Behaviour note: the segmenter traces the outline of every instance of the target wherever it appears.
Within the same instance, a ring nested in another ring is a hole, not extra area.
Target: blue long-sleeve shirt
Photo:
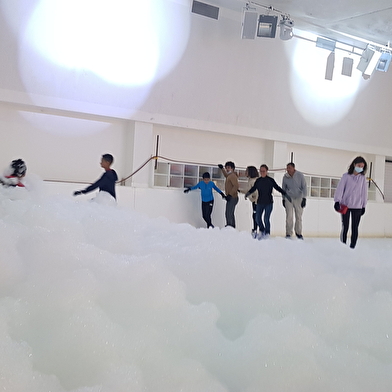
[[[210,181],[207,183],[203,182],[205,181],[200,181],[199,183],[194,186],[190,188],[191,190],[200,189],[201,191],[201,198],[203,202],[209,202],[213,200],[214,200],[212,189],[213,191],[213,189],[220,194],[224,194],[223,193],[214,183],[215,182]]]
[[[94,183],[83,190],[83,193],[87,193],[92,191],[97,188],[101,191],[106,191],[116,199],[115,187],[115,183],[118,179],[117,173],[112,169],[105,171],[105,173]]]

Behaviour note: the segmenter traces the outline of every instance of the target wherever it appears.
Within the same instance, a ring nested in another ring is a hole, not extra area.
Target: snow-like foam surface
[[[120,207],[63,196],[47,196],[36,190],[0,189],[0,390],[16,392],[70,391],[84,392],[145,391],[158,392],[317,391],[390,391],[392,383],[392,256],[392,239],[359,239],[356,250],[352,250],[335,239],[307,239],[303,241],[274,238],[261,241],[253,240],[249,233],[229,229],[196,229],[186,224],[173,224],[163,218],[151,219]]]

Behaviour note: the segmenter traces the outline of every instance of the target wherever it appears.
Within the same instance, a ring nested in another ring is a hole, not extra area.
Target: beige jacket
[[[238,198],[238,188],[239,190],[238,176],[236,172],[227,173],[225,169],[221,169],[223,174],[226,178],[225,185],[225,191],[226,195],[230,195],[234,198]]]
[[[254,177],[256,178],[248,178],[248,182],[247,187],[244,193],[246,194],[253,186],[258,177]],[[246,198],[253,203],[256,203],[258,198],[258,192],[257,190],[251,194]]]

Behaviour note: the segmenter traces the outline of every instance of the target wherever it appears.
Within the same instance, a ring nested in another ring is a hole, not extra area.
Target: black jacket
[[[284,195],[286,192],[280,187],[279,187],[274,179],[268,176],[264,177],[259,177],[255,182],[253,186],[247,193],[247,195],[252,193],[257,190],[258,194],[257,204],[269,204],[273,203],[273,199],[272,194],[273,188],[279,192]]]
[[[87,193],[92,191],[97,188],[101,191],[105,191],[112,195],[116,200],[115,187],[115,183],[118,179],[118,177],[115,171],[111,169],[112,170],[105,171],[105,173],[100,177],[101,178],[88,187],[83,191],[81,192],[86,193]]]

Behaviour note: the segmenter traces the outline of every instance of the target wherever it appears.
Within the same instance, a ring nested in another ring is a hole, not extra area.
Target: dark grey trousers
[[[238,197],[234,198],[233,196],[229,201],[226,202],[226,212],[225,210],[226,224],[227,226],[231,226],[235,228],[235,208],[238,202]]]

